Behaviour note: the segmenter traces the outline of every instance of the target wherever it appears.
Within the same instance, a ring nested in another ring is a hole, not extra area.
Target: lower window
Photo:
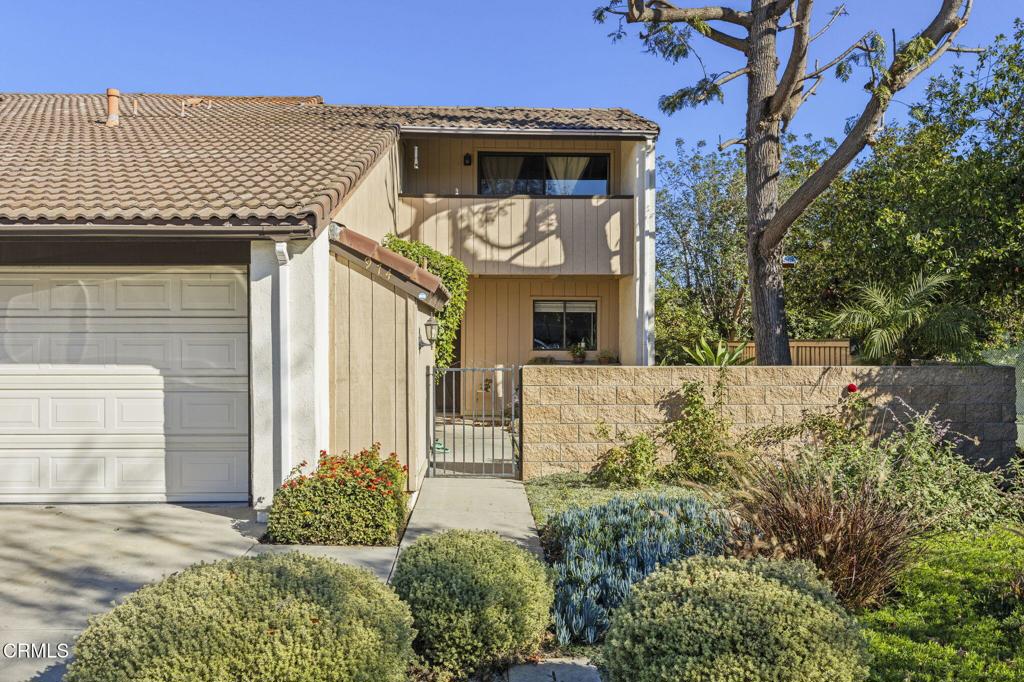
[[[533,350],[566,350],[582,342],[588,350],[596,350],[597,338],[597,301],[533,301]]]

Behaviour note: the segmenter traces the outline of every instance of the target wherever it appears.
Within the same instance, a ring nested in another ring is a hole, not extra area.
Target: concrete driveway
[[[61,680],[66,664],[61,644],[69,651],[75,636],[84,628],[90,616],[107,611],[113,602],[146,584],[196,563],[236,557],[249,553],[292,550],[297,548],[257,544],[266,527],[255,523],[252,510],[242,506],[204,506],[102,504],[45,506],[27,505],[0,505],[0,681]],[[395,559],[397,548],[305,547],[300,551],[329,556],[347,563],[364,566],[386,579]]]

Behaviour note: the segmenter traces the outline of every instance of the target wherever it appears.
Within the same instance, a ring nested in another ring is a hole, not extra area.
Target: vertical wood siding
[[[424,423],[426,406],[425,372],[428,362],[418,345],[418,332],[426,316],[411,297],[392,285],[346,260],[331,257],[331,408],[330,443],[333,452],[358,451],[380,441],[384,455],[395,452],[410,469],[410,486],[414,490],[425,471]]]
[[[462,367],[489,367],[500,365],[524,364],[535,356],[552,356],[560,360],[569,360],[569,353],[562,351],[534,351],[532,347],[533,335],[532,324],[534,300],[552,299],[561,300],[595,300],[598,304],[598,350],[607,349],[618,353],[618,279],[611,277],[508,278],[474,277],[470,281],[462,338]]]
[[[633,262],[634,197],[530,197],[414,196],[404,195],[399,199],[398,234],[404,238],[425,242],[441,252],[456,256],[475,274],[499,275],[522,274],[611,275],[631,274]]]

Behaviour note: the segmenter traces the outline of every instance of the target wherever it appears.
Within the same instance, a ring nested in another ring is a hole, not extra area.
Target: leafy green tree
[[[969,19],[972,0],[933,0],[934,15],[924,12],[930,21],[908,42],[892,46],[891,59],[882,35],[874,30],[845,49],[812,60],[812,45],[844,12],[842,5],[815,26],[814,0],[748,0],[743,9],[727,6],[679,7],[666,0],[608,0],[593,13],[599,23],[618,16],[620,23],[614,38],[626,36],[626,24],[643,24],[640,37],[648,51],[674,63],[693,54],[693,42],[707,38],[737,52],[739,67],[708,74],[693,86],[683,87],[661,98],[659,105],[666,113],[723,99],[723,85],[740,78],[746,81],[745,132],[733,142],[744,145],[745,241],[753,330],[760,364],[790,364],[790,357],[783,288],[783,240],[800,217],[876,136],[894,96],[956,45],[954,41]],[[850,126],[843,140],[784,201],[781,197],[780,172],[783,132],[832,68],[840,79],[849,79],[855,66],[865,67],[869,73],[867,101]],[[782,35],[790,45],[785,61],[779,56]]]
[[[955,68],[950,75],[932,79],[924,103],[913,108],[914,120],[905,126],[889,128],[875,143],[872,155],[835,184],[808,212],[787,239],[787,251],[797,257],[796,267],[787,273],[787,300],[790,321],[797,335],[809,338],[829,333],[821,311],[834,311],[850,300],[863,282],[901,282],[916,271],[949,273],[948,296],[966,302],[975,312],[973,334],[988,348],[1024,341],[1024,172],[1024,49],[1024,25],[1018,20],[1013,38],[1000,37],[971,70]]]
[[[703,140],[690,149],[682,139],[677,139],[675,159],[659,158],[658,224],[656,249],[660,290],[675,293],[662,295],[662,303],[674,306],[665,309],[682,328],[670,331],[670,338],[679,338],[686,346],[702,336],[730,339],[744,334],[749,325],[749,306],[747,302],[743,227],[744,217],[743,160],[736,152],[717,153],[707,150]],[[703,318],[703,324],[695,324],[679,319],[677,311],[692,310]],[[664,338],[656,333],[659,344]]]
[[[953,357],[969,351],[974,340],[967,310],[961,305],[947,299],[948,285],[954,278],[948,274],[926,274],[922,272],[915,275],[907,285],[897,288],[878,283],[859,286],[852,300],[825,317],[833,333],[852,334],[859,343],[859,355],[866,360],[908,365],[912,359],[933,359],[939,357]]]
[[[702,307],[692,291],[672,282],[665,282],[660,279],[655,296],[655,339],[656,363],[663,365],[678,365],[687,364],[685,349],[701,337],[718,338],[718,332],[710,327],[709,320],[704,314]]]
[[[689,360],[683,350],[703,338],[731,340],[749,338],[751,334],[750,299],[747,292],[744,162],[742,152],[710,150],[703,140],[690,147],[681,138],[676,143],[676,158],[659,158],[657,253],[658,270],[655,327],[657,359],[662,364],[682,364]],[[836,144],[833,139],[816,140],[787,135],[781,167],[780,186],[784,198],[799,186]]]

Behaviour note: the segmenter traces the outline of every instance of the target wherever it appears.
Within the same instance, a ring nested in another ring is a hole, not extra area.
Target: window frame
[[[515,196],[550,197],[559,198],[612,196],[612,154],[608,152],[598,152],[560,151],[555,150],[540,152],[514,151],[477,151],[476,156],[476,166],[477,196],[502,197]],[[541,194],[485,194],[481,191],[484,185],[483,170],[483,157],[512,156],[540,158],[545,159],[544,167],[545,175],[543,182],[546,190],[547,180],[547,168],[546,157],[550,156],[559,157],[571,157],[604,158],[607,163],[606,192],[602,194],[549,194],[545,193]]]
[[[594,303],[593,322],[593,348],[588,347],[586,352],[596,352],[600,345],[600,326],[599,322],[600,310],[600,299],[585,297],[578,298],[574,297],[568,297],[560,298],[556,297],[550,298],[532,298],[531,303],[530,333],[531,337],[530,352],[535,353],[567,352],[571,351],[566,342],[566,308],[569,303]],[[536,336],[534,332],[535,324],[536,307],[537,303],[562,303],[562,345],[558,348],[539,348],[535,347]]]

